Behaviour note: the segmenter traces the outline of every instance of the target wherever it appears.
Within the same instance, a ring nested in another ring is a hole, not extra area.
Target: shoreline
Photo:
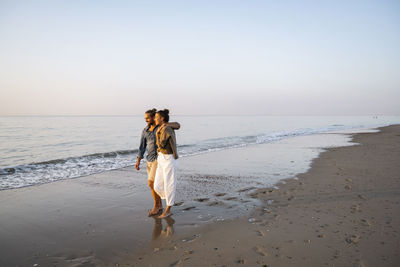
[[[352,134],[352,141],[359,145],[326,149],[313,161],[309,170],[292,178],[282,180],[278,190],[270,187],[258,189],[250,195],[260,201],[262,205],[248,215],[240,218],[206,225],[200,228],[153,244],[140,253],[134,254],[119,263],[136,266],[233,266],[238,265],[265,266],[398,266],[400,262],[400,243],[398,237],[400,230],[400,165],[400,124],[378,128],[381,132]]]
[[[130,150],[117,150],[106,152],[96,152],[85,154],[74,154],[64,157],[45,159],[29,163],[17,164],[0,167],[0,175],[2,178],[0,181],[0,191],[5,190],[15,189],[55,182],[62,180],[74,179],[110,171],[117,170],[133,166],[131,161],[135,161],[136,149]],[[288,137],[284,134],[275,140],[276,136],[269,141],[262,141],[259,143],[254,140],[254,143],[242,143],[219,147],[199,151],[181,155],[181,158],[190,157],[234,149],[243,148],[278,142],[288,139],[311,136],[330,133],[341,133],[352,132],[369,128],[354,128],[354,126],[340,130],[338,129],[330,131],[322,131],[315,129],[307,133],[303,133],[297,129],[289,133]],[[108,157],[107,155],[111,156],[108,162],[101,162],[106,168],[98,166],[96,160],[100,159],[104,156]],[[188,146],[194,146],[194,144],[188,144],[178,149],[183,150]],[[117,162],[114,160],[121,156]],[[74,170],[73,174],[69,170]],[[67,168],[63,165],[69,165]],[[88,168],[93,170],[87,171]]]

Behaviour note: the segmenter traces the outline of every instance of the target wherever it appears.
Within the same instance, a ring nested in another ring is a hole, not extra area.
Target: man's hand
[[[181,129],[180,128],[180,124],[177,122],[170,122],[165,124],[167,125],[165,126],[168,126],[175,130]]]
[[[140,163],[141,159],[139,158],[138,158],[136,163],[135,166],[136,170],[140,170]]]

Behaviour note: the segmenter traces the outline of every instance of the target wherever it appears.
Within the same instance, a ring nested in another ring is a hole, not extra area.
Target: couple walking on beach
[[[158,218],[164,218],[172,216],[171,209],[175,201],[177,161],[178,157],[176,139],[174,130],[180,129],[180,124],[176,122],[169,122],[169,109],[160,110],[152,109],[145,112],[145,120],[147,125],[142,132],[137,159],[135,167],[138,171],[140,168],[140,163],[147,149],[146,163],[147,165],[148,182],[154,201],[154,207],[148,211],[148,216],[154,216],[159,215]],[[162,199],[166,200],[166,208],[163,212]]]

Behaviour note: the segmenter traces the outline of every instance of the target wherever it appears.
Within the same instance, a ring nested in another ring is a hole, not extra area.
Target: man
[[[148,184],[151,190],[152,195],[154,200],[154,205],[152,209],[148,211],[148,215],[151,216],[160,214],[163,211],[161,198],[154,190],[154,180],[157,167],[157,153],[156,134],[158,127],[155,123],[154,119],[157,109],[153,109],[145,112],[145,116],[144,116],[147,126],[143,129],[140,142],[139,150],[135,167],[138,171],[140,168],[140,162],[144,157],[147,147],[147,155],[146,159],[148,179]],[[166,125],[176,130],[180,129],[180,124],[176,122],[171,122]]]

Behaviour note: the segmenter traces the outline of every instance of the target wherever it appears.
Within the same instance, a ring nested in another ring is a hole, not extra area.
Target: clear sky
[[[337,0],[327,1],[217,1],[172,1],[56,1],[0,1],[0,115],[123,115],[140,114],[152,107],[169,108],[172,114],[224,114],[307,115],[400,115],[400,1]]]

